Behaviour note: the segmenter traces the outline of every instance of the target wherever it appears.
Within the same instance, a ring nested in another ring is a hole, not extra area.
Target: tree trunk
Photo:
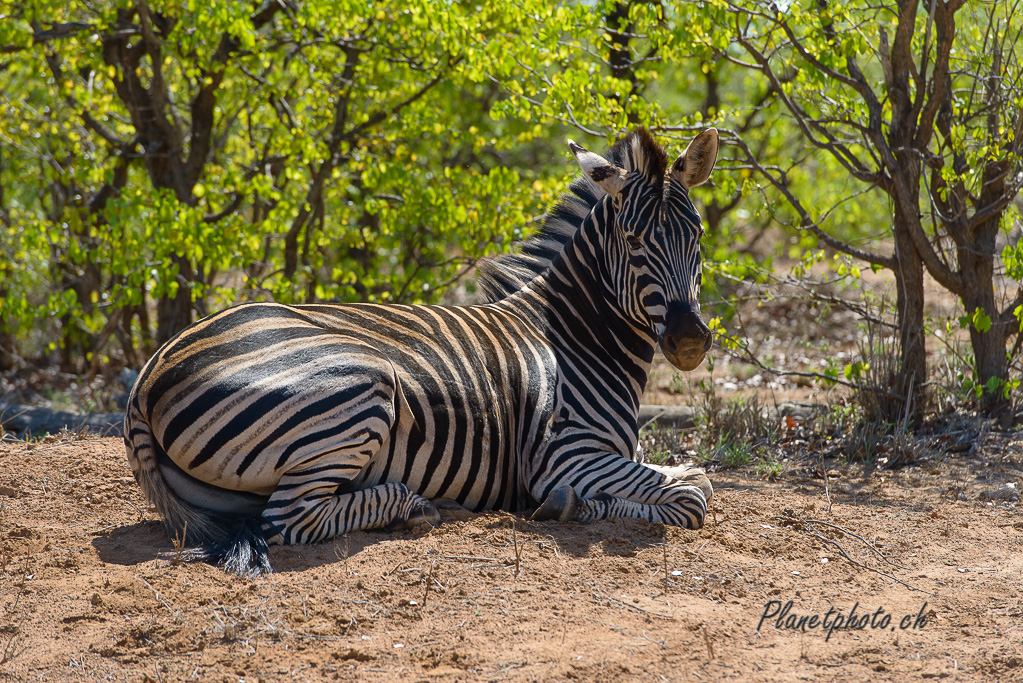
[[[897,309],[900,349],[900,364],[891,388],[900,398],[889,403],[884,418],[893,424],[907,417],[909,425],[916,425],[922,420],[926,399],[927,363],[925,341],[924,312],[924,267],[906,227],[908,221],[919,221],[919,214],[913,211],[908,215],[900,207],[900,202],[896,201],[894,230],[896,267],[894,271],[897,290]]]
[[[13,336],[0,318],[0,371],[5,371],[13,367],[13,346],[14,340]],[[0,181],[0,227],[9,225],[8,215],[5,208],[4,185]],[[7,291],[5,280],[7,265],[0,269],[0,299],[6,299]],[[3,166],[3,146],[0,144],[0,174],[2,174]]]
[[[9,331],[5,329],[2,322],[0,322],[0,372],[6,371],[12,368],[14,363],[14,338]],[[1,297],[3,292],[0,292]]]
[[[194,280],[194,273],[190,260],[180,255],[176,255],[171,258],[179,267],[177,279],[179,286],[174,296],[164,296],[157,301],[157,329],[156,342],[158,346],[163,344],[192,323],[192,300],[191,285]]]
[[[1008,372],[1006,342],[1008,325],[996,323],[984,334],[970,327],[971,343],[975,358],[976,370],[980,384],[985,388],[981,398],[981,411],[990,416],[1000,416],[1009,406],[1009,400],[1004,391],[1004,383],[1007,379]],[[995,378],[999,380],[993,391],[988,391],[987,386],[988,381]],[[993,309],[978,306],[989,314]]]
[[[1004,395],[1001,383],[1008,379],[1008,367],[1006,350],[1009,328],[1008,323],[998,322],[999,310],[996,303],[994,289],[994,259],[999,216],[978,228],[975,236],[968,237],[957,251],[960,271],[967,283],[962,299],[966,315],[972,320],[969,329],[978,383],[984,388],[981,398],[981,410],[988,415],[996,416],[1004,412],[1009,406],[1009,400]],[[972,323],[974,314],[979,308],[992,322],[991,327],[985,331],[978,330]],[[986,385],[992,378],[1000,381],[993,391],[988,391]]]

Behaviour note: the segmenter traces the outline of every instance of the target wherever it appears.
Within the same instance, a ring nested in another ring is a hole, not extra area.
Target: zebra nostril
[[[663,351],[669,354],[674,354],[678,352],[678,347],[673,337],[667,334],[662,341],[662,345]]]

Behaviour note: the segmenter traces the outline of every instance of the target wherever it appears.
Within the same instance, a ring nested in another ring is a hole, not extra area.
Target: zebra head
[[[716,161],[718,145],[718,132],[711,127],[695,138],[684,152],[669,166],[664,152],[645,129],[640,129],[630,135],[610,162],[569,140],[569,145],[585,175],[607,194],[601,205],[605,218],[601,235],[607,283],[616,294],[622,312],[641,326],[648,326],[669,362],[681,370],[693,370],[700,364],[712,344],[712,333],[701,318],[699,301],[702,265],[699,240],[703,232],[700,217],[689,197],[689,189],[707,181]]]

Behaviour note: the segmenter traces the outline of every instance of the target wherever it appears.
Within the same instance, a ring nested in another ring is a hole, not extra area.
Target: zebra
[[[688,190],[708,180],[717,158],[718,134],[712,127],[699,134],[673,163],[647,130],[640,128],[619,139],[604,158],[568,140],[582,173],[545,217],[538,233],[513,254],[495,258],[480,268],[479,281],[485,303],[462,306],[349,303],[290,305],[248,302],[216,313],[188,327],[161,347],[143,368],[129,396],[123,428],[128,460],[138,483],[161,517],[170,536],[191,547],[186,555],[250,577],[270,572],[269,546],[317,542],[363,528],[397,530],[440,523],[438,505],[532,513],[532,519],[585,522],[626,516],[692,529],[701,528],[713,490],[703,471],[645,465],[638,453],[638,409],[657,346],[674,366],[688,372],[699,365],[712,343],[712,333],[700,316],[702,226]]]

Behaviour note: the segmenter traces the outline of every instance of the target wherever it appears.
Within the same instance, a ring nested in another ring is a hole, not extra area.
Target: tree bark
[[[213,132],[218,91],[230,59],[239,45],[229,33],[224,35],[210,65],[201,72],[201,84],[189,104],[190,124],[186,129],[177,115],[174,102],[163,74],[164,56],[162,39],[171,33],[176,19],[151,12],[147,4],[141,1],[130,7],[117,10],[116,30],[102,35],[102,47],[105,63],[116,69],[115,88],[129,114],[151,183],[154,188],[171,190],[179,202],[191,206],[198,203],[193,191],[213,150]],[[178,267],[176,292],[157,301],[157,344],[161,344],[192,323],[192,287],[196,277],[196,269],[187,254],[175,253],[169,257]],[[290,3],[272,2],[252,16],[253,27],[259,29]],[[149,69],[143,67],[143,61],[149,59]],[[140,321],[145,325],[147,320],[140,314]]]
[[[162,345],[179,332],[192,323],[192,300],[191,285],[195,277],[191,262],[188,258],[180,255],[173,255],[172,260],[180,268],[176,279],[179,285],[174,296],[164,296],[157,301],[157,327],[156,342],[158,346]]]
[[[980,226],[974,235],[968,236],[957,250],[959,269],[967,283],[962,299],[966,315],[972,319],[978,309],[992,320],[991,328],[981,332],[974,324],[969,325],[969,330],[978,383],[984,388],[992,378],[1004,382],[1008,377],[1006,346],[1010,329],[1008,323],[999,320],[1000,315],[995,299],[994,284],[994,260],[999,214]],[[1009,407],[1009,400],[1003,395],[1002,386],[997,386],[994,391],[984,390],[980,400],[982,412],[995,417]]]
[[[14,364],[14,347],[15,341],[14,337],[6,327],[2,321],[0,321],[0,372],[6,371],[12,368]],[[5,290],[0,280],[0,297],[5,296]]]
[[[891,388],[901,399],[889,403],[884,418],[893,424],[905,418],[911,426],[918,424],[922,418],[926,401],[925,383],[927,378],[927,359],[925,341],[924,312],[924,270],[922,261],[905,226],[907,220],[920,220],[917,212],[907,217],[900,208],[900,203],[896,201],[894,230],[896,263],[893,271],[896,279],[897,297],[896,303],[900,345],[900,363]]]

